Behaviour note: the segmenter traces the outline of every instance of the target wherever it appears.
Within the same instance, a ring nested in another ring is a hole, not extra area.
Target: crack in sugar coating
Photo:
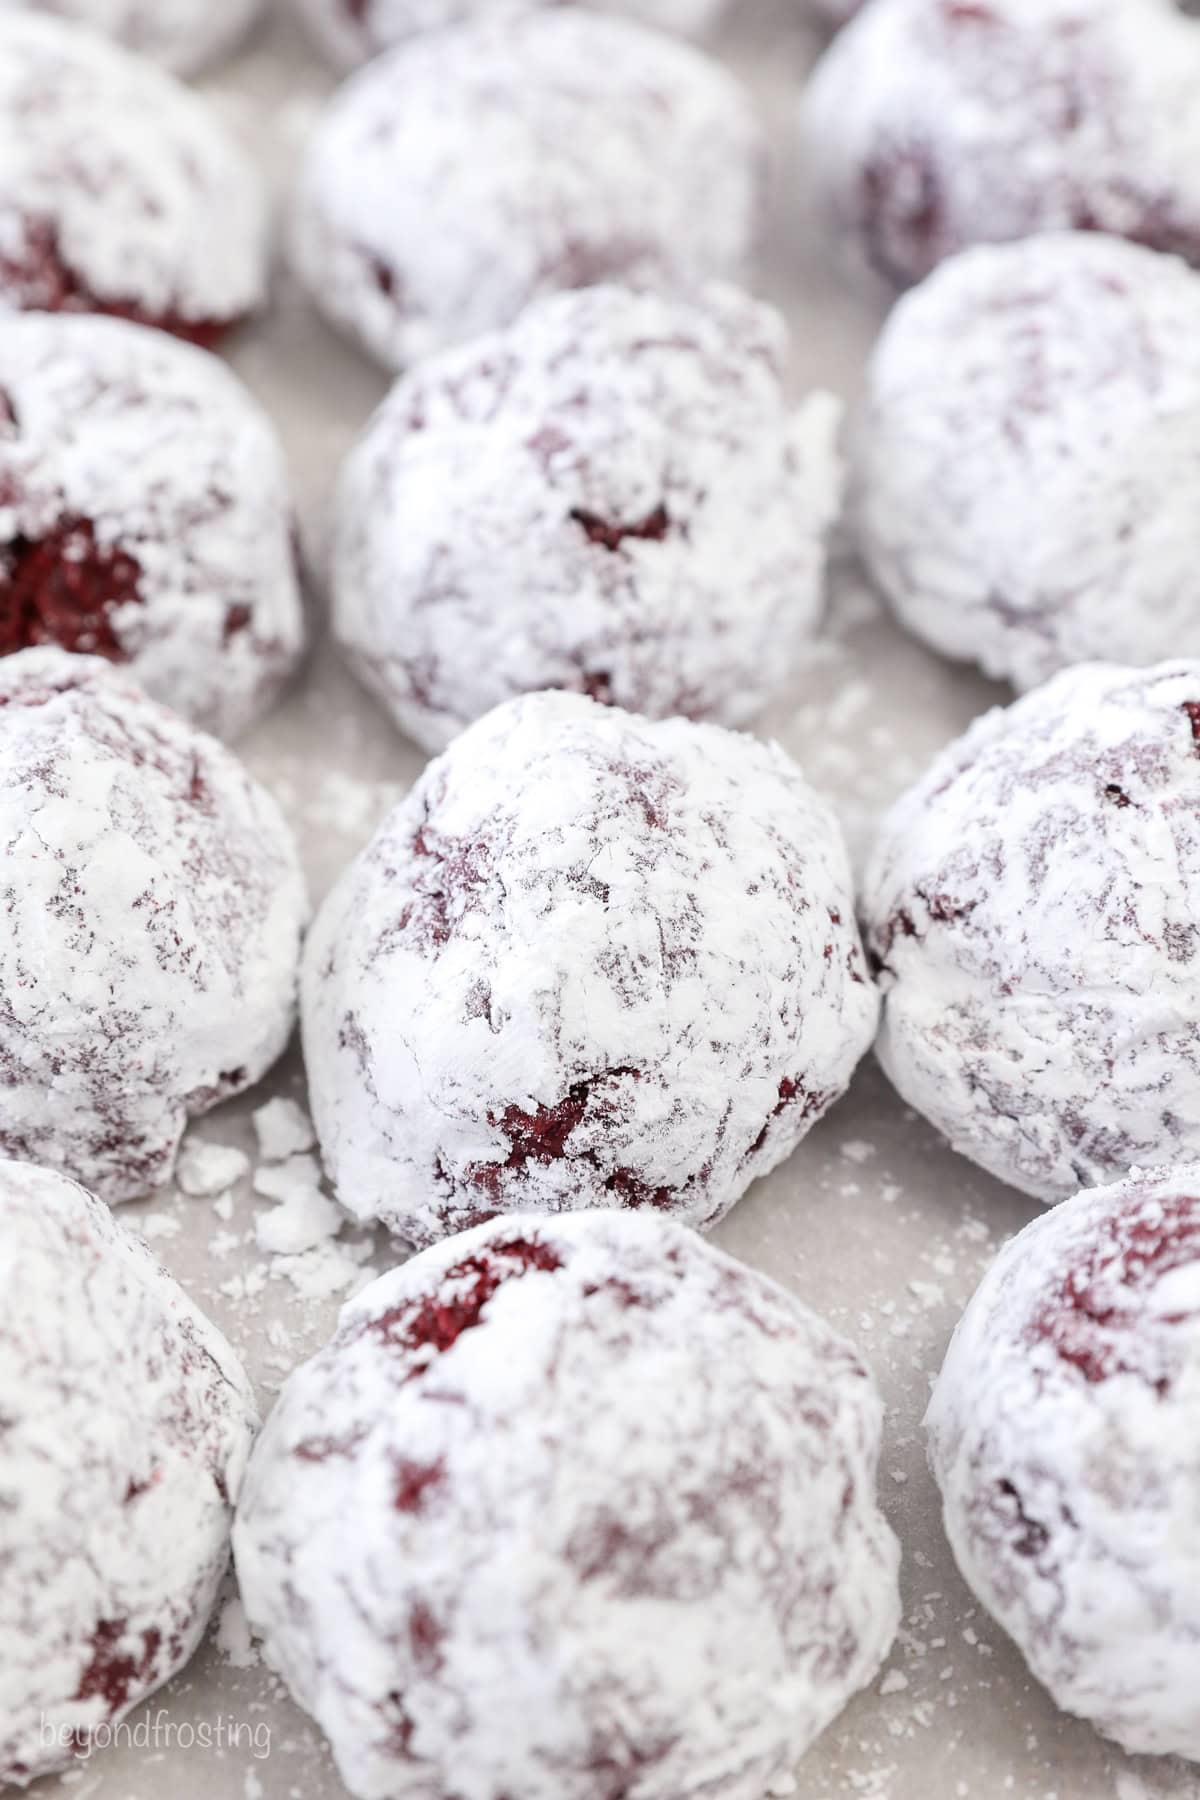
[[[488,1242],[486,1249],[452,1264],[445,1272],[445,1282],[454,1286],[451,1296],[421,1294],[369,1317],[366,1328],[375,1333],[384,1344],[412,1355],[427,1348],[430,1357],[416,1361],[410,1372],[414,1377],[428,1368],[436,1356],[450,1349],[464,1332],[480,1327],[486,1307],[504,1282],[534,1270],[550,1273],[562,1264],[552,1245],[506,1235]],[[458,1284],[466,1283],[464,1291],[458,1292]]]
[[[966,251],[905,298],[890,317],[872,362],[868,406],[856,457],[854,513],[858,540],[869,568],[905,624],[942,653],[980,663],[987,673],[1029,688],[1069,664],[1097,656],[1144,666],[1200,641],[1200,608],[1192,527],[1193,495],[1200,476],[1200,276],[1176,261],[1116,240],[1075,233]]]
[[[1008,708],[993,710],[944,751],[885,820],[863,884],[862,911],[867,950],[879,969],[884,1002],[877,1053],[894,1085],[961,1151],[1002,1179],[1049,1203],[1152,1162],[1200,1154],[1200,763],[1191,718],[1200,690],[1200,662],[1173,662],[1140,672],[1095,663],[1069,670]]]
[[[18,249],[0,256],[0,289],[11,308],[38,312],[102,314],[161,329],[205,349],[214,349],[228,328],[228,321],[186,317],[170,310],[149,313],[139,303],[121,298],[98,300],[63,257],[53,221],[34,217],[25,220]]]
[[[706,276],[735,277],[744,272],[758,228],[762,185],[762,142],[748,101],[732,77],[697,50],[623,20],[568,8],[534,9],[514,18],[486,19],[430,34],[376,60],[338,91],[316,127],[306,152],[292,212],[291,261],[318,306],[380,361],[399,369],[442,347],[509,324],[530,301],[561,289],[629,279],[689,289]],[[440,221],[437,232],[411,231],[408,221],[431,211]]]
[[[658,718],[680,714],[736,725],[753,716],[790,673],[820,619],[825,535],[838,509],[841,470],[835,444],[839,405],[821,392],[793,411],[784,394],[787,333],[780,316],[729,287],[709,284],[688,301],[608,286],[554,295],[531,306],[512,327],[429,360],[397,384],[346,461],[335,506],[332,588],[335,631],[354,669],[401,725],[429,749],[442,749],[463,726],[514,693],[563,687]]]
[[[1100,1383],[1119,1373],[1138,1373],[1164,1399],[1170,1392],[1171,1376],[1156,1360],[1159,1346],[1138,1330],[1149,1292],[1175,1270],[1200,1262],[1200,1198],[1172,1191],[1157,1197],[1151,1206],[1125,1206],[1106,1217],[1104,1231],[1094,1249],[1073,1261],[1030,1326],[1031,1333],[1051,1343],[1060,1358],[1076,1367],[1089,1382]],[[1182,1324],[1197,1313],[1189,1304],[1182,1312],[1162,1315],[1164,1325]]]
[[[259,0],[157,0],[150,6],[143,0],[7,0],[8,6],[47,12],[87,26],[180,75],[191,75],[226,55],[242,36],[259,10]]]
[[[1200,1359],[1200,1167],[1183,1161],[1071,1199],[1021,1233],[994,1263],[960,1323],[933,1395],[927,1421],[932,1465],[942,1490],[947,1530],[961,1569],[977,1596],[1011,1634],[1059,1705],[1086,1718],[1131,1752],[1200,1758],[1200,1716],[1193,1677],[1200,1613],[1194,1570],[1200,1553],[1200,1464],[1193,1427]]]
[[[108,1209],[61,1176],[24,1164],[0,1161],[0,1393],[0,1489],[5,1523],[0,1638],[0,1780],[23,1782],[66,1763],[186,1663],[200,1640],[227,1562],[230,1516],[257,1423],[251,1387],[228,1344],[153,1260],[143,1243],[117,1225]]]
[[[866,9],[838,36],[813,75],[804,100],[805,135],[823,204],[835,226],[879,275],[896,286],[922,279],[941,259],[974,242],[1023,238],[1044,230],[1096,230],[1196,259],[1200,256],[1200,139],[1190,99],[1200,72],[1200,30],[1171,0],[995,0],[966,5],[956,0],[884,0]]]
[[[319,46],[335,64],[348,69],[426,32],[442,30],[476,19],[513,21],[532,7],[560,5],[563,0],[299,0],[300,8]],[[584,0],[602,10],[626,16],[662,30],[689,36],[703,36],[728,9],[728,0]]]
[[[293,1022],[296,961],[307,902],[295,848],[277,807],[224,748],[147,699],[110,665],[52,649],[33,649],[0,659],[0,826],[7,853],[0,885],[0,983],[7,1003],[0,1027],[0,1077],[5,1089],[0,1153],[63,1169],[112,1202],[137,1197],[169,1178],[185,1122],[250,1085],[282,1052]]]
[[[151,64],[73,25],[33,13],[6,9],[0,19],[0,163],[6,174],[0,209],[0,304],[11,307],[99,311],[161,326],[206,345],[258,306],[264,296],[266,211],[256,171],[200,100]]]
[[[642,519],[632,523],[606,519],[583,507],[572,508],[568,516],[572,522],[580,527],[588,541],[616,554],[629,540],[660,542],[667,537],[672,527],[672,521],[664,504],[660,502]]]
[[[332,1342],[288,1381],[253,1457],[234,1534],[242,1598],[272,1662],[327,1734],[350,1792],[430,1800],[452,1793],[476,1800],[678,1800],[759,1800],[879,1666],[897,1625],[897,1548],[874,1498],[881,1405],[855,1351],[780,1289],[657,1216],[604,1213],[494,1221],[396,1268],[348,1303]],[[334,1430],[338,1452],[313,1455]]]
[[[592,1205],[665,1208],[702,1227],[716,1222],[756,1176],[777,1165],[843,1090],[874,1032],[877,1004],[856,931],[847,859],[835,819],[782,752],[747,737],[678,720],[653,723],[569,694],[536,694],[493,710],[432,763],[328,898],[308,939],[303,976],[304,1036],[313,1108],[326,1164],[341,1201],[357,1218],[379,1218],[407,1240],[422,1244],[500,1210],[558,1211]]]
[[[291,507],[282,452],[269,422],[224,364],[154,332],[106,319],[25,315],[0,319],[0,390],[6,397],[7,429],[0,428],[0,652],[47,641],[126,663],[147,692],[205,728],[233,737],[269,707],[301,655],[304,628],[291,528]]]
[[[68,517],[47,533],[33,540],[18,533],[0,544],[0,654],[52,642],[71,652],[101,655],[112,661],[127,661],[110,618],[116,608],[140,604],[141,571],[135,560],[120,550],[98,545],[91,520]]]

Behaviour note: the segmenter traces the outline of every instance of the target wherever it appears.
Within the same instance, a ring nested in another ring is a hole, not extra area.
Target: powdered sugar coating
[[[794,412],[784,397],[786,329],[780,316],[733,289],[711,286],[688,302],[609,286],[566,292],[535,302],[513,326],[427,361],[398,382],[345,465],[339,488],[332,570],[334,628],[357,673],[409,733],[430,749],[441,749],[464,725],[515,693],[564,686],[658,718],[677,713],[739,725],[793,674],[798,652],[818,623],[823,597],[824,533],[837,509],[841,471],[835,445],[839,405],[822,393]]]
[[[562,4],[564,0],[295,0],[317,44],[336,65],[348,70],[399,44],[430,31],[443,30],[481,17],[494,22],[516,19],[536,7]],[[728,8],[729,0],[581,0],[604,11],[623,14],[660,29],[688,36],[701,36],[709,32]]]
[[[243,36],[260,9],[260,0],[0,0],[0,12],[20,9],[47,12],[98,31],[177,74],[191,75],[226,56]]]
[[[902,1096],[944,1132],[954,1146],[996,1175],[1047,1203],[1123,1175],[1135,1165],[1200,1156],[1200,662],[1174,662],[1143,672],[1092,663],[1066,671],[1007,709],[994,709],[947,749],[886,817],[868,869],[861,902],[867,948],[880,967],[884,1006],[877,1054]]]
[[[1197,588],[1194,499],[1200,479],[1200,276],[1172,258],[1097,235],[1063,234],[969,251],[951,260],[897,305],[874,354],[856,471],[855,515],[859,545],[872,572],[908,627],[945,654],[979,662],[988,673],[1030,687],[1064,666],[1098,657],[1142,666],[1200,646],[1200,592]]]
[[[344,1308],[334,1340],[288,1381],[252,1459],[234,1532],[245,1607],[294,1694],[326,1730],[350,1792],[376,1800],[429,1800],[452,1791],[463,1800],[604,1800],[636,1792],[641,1800],[759,1800],[880,1665],[898,1623],[897,1546],[875,1503],[881,1403],[856,1351],[784,1291],[663,1219],[591,1213],[563,1219],[501,1219],[439,1246],[379,1279]]]
[[[266,208],[257,171],[202,103],[164,71],[79,26],[21,11],[0,15],[0,163],[5,177],[0,202],[0,308],[106,312],[158,325],[207,346],[259,305],[265,292]]]
[[[873,0],[834,41],[813,76],[803,101],[807,153],[826,209],[841,232],[880,276],[899,286],[921,279],[944,257],[972,243],[1012,239],[1060,229],[1096,229],[1200,260],[1200,121],[1191,102],[1200,73],[1200,26],[1171,0]]]
[[[0,1076],[4,1085],[0,1152],[69,1172],[109,1202],[137,1197],[169,1178],[185,1123],[259,1078],[284,1049],[293,1021],[299,938],[306,914],[304,886],[292,838],[273,800],[217,741],[193,730],[100,660],[42,648],[0,659],[0,839],[6,846],[0,922],[0,988],[6,1000],[0,1027]]]
[[[1200,1165],[1138,1172],[1124,1184],[1077,1196],[1024,1230],[992,1265],[955,1333],[926,1418],[932,1466],[942,1490],[946,1528],[961,1570],[978,1597],[1010,1633],[1060,1706],[1084,1717],[1132,1752],[1200,1757],[1200,1711],[1195,1678],[1195,1648],[1200,1629],[1200,1463],[1194,1426],[1200,1386]]]
[[[309,938],[302,981],[303,1028],[314,1120],[338,1198],[358,1219],[379,1218],[406,1240],[423,1244],[499,1211],[559,1211],[597,1205],[662,1208],[701,1228],[716,1223],[755,1178],[782,1161],[846,1086],[875,1029],[877,998],[864,973],[846,855],[836,820],[777,746],[681,720],[653,723],[569,694],[536,694],[494,709],[433,762],[326,901]]]
[[[376,59],[338,90],[310,140],[293,206],[292,263],[320,309],[382,362],[400,368],[447,344],[508,324],[538,295],[615,278],[690,285],[706,275],[738,277],[747,262],[758,222],[763,144],[748,101],[732,77],[699,51],[624,20],[563,7],[477,22],[429,34]]]
[[[257,1423],[252,1388],[227,1342],[132,1234],[121,1228],[102,1204],[58,1174],[23,1163],[0,1162],[0,1391],[3,1395],[0,1470],[5,1553],[0,1581],[0,1781],[21,1783],[65,1765],[188,1661],[199,1642],[228,1559],[230,1519]]]
[[[0,315],[0,652],[44,641],[126,662],[144,690],[207,730],[233,737],[269,707],[300,655],[304,630],[292,539],[291,507],[282,452],[270,422],[230,371],[214,357],[148,329],[97,316]]]

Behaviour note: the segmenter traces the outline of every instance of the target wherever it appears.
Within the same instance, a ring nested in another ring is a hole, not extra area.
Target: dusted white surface
[[[106,610],[103,621],[128,658],[128,671],[146,692],[205,730],[231,740],[269,710],[302,653],[303,623],[284,461],[269,422],[219,359],[159,331],[92,314],[24,314],[7,322],[0,334],[0,388],[18,425],[0,435],[0,527],[4,540],[37,540],[66,520],[103,555],[116,543],[139,569],[136,597]],[[81,633],[76,648],[96,647],[100,631]]]
[[[777,311],[715,282],[683,299],[609,285],[550,294],[526,309],[515,325],[426,360],[396,386],[345,464],[335,501],[329,589],[334,634],[355,670],[405,732],[432,752],[497,703],[536,686],[574,688],[659,719],[678,714],[744,726],[791,677],[824,612],[825,542],[841,497],[840,405],[819,389],[794,406],[781,385],[787,362],[786,330]]]
[[[68,280],[105,303],[131,308],[145,318],[177,317],[200,326],[245,318],[259,303],[266,283],[266,198],[249,161],[203,106],[196,106],[176,78],[103,37],[39,13],[0,13],[0,163],[5,179],[0,204],[0,307],[54,290],[57,255]]]
[[[975,1591],[1003,1618],[1052,1692],[1127,1748],[1200,1757],[1195,1648],[1200,1629],[1200,1524],[1194,1499],[1200,1472],[1193,1424],[1200,1385],[1196,1300],[1200,1295],[1200,1206],[1194,1198],[1200,1166],[1182,1161],[1073,1198],[1033,1222],[995,1259],[956,1332],[927,1414],[931,1458],[943,1496],[947,1531]]]
[[[1133,1166],[1193,1161],[1200,1152],[1198,1103],[1200,976],[1190,961],[1200,894],[1200,764],[1190,710],[1200,689],[1200,662],[1187,659],[1136,672],[1100,662],[1069,668],[1007,709],[994,709],[946,751],[886,817],[861,885],[860,908],[885,999],[877,1052],[898,1090],[962,1152],[1003,1180],[1049,1203],[1121,1177]]]
[[[479,719],[434,763],[328,897],[310,932],[302,974],[302,1045],[326,1171],[356,1219],[378,1219],[416,1246],[477,1223],[481,1210],[555,1212],[637,1199],[701,1230],[723,1217],[756,1177],[779,1164],[843,1091],[874,1036],[879,1004],[853,923],[853,892],[847,855],[832,814],[776,746],[681,719],[646,722],[575,694],[526,694]]]
[[[422,355],[512,322],[524,306],[543,295],[621,274],[683,285],[707,276],[737,279],[745,270],[760,211],[763,142],[747,98],[721,67],[683,42],[593,10],[555,8],[525,11],[518,19],[487,18],[417,37],[367,64],[340,89],[310,135],[289,220],[290,262],[323,314],[386,366],[400,369]]]
[[[179,74],[189,74],[216,62],[231,51],[260,10],[260,0],[0,0],[0,9],[44,11],[84,24]]]
[[[989,675],[1031,687],[1069,664],[1090,659],[1151,664],[1197,644],[1200,613],[1195,577],[1194,499],[1200,460],[1200,275],[1173,257],[1092,233],[1054,233],[1006,244],[977,247],[948,261],[895,308],[872,361],[866,414],[857,438],[852,501],[865,560],[909,627],[936,650],[977,662]]]
[[[50,1170],[1,1161],[0,1196],[4,1257],[0,1278],[0,1389],[3,1393],[4,1616],[0,1631],[0,1771],[51,1768],[62,1762],[73,1740],[184,1663],[199,1642],[222,1577],[232,1510],[258,1424],[248,1379],[229,1346],[104,1204]]]
[[[847,1095],[786,1164],[755,1186],[714,1234],[722,1247],[778,1279],[854,1338],[879,1379],[887,1406],[881,1498],[903,1545],[904,1624],[883,1677],[849,1707],[804,1760],[797,1789],[804,1800],[1197,1800],[1200,1774],[1175,1763],[1128,1760],[1084,1725],[1060,1715],[955,1573],[917,1427],[953,1324],[990,1255],[1039,1208],[950,1153],[906,1110],[868,1059]],[[860,854],[881,809],[1001,690],[939,661],[884,620],[853,573],[836,577],[833,629],[792,691],[764,720],[836,806]],[[159,1747],[111,1749],[60,1784],[80,1800],[341,1800],[343,1791],[317,1732],[248,1653],[233,1610],[190,1668],[145,1708],[147,1730],[158,1721]],[[300,830],[316,900],[423,763],[322,647],[300,690],[243,748]],[[268,1256],[256,1240],[300,1213],[300,1200],[271,1207],[242,1179],[232,1200],[165,1194],[121,1213],[150,1231],[154,1249],[241,1349],[267,1407],[284,1375],[329,1334],[340,1296],[306,1301],[295,1284],[317,1285],[317,1271]],[[762,290],[787,309],[795,331],[794,391],[822,382],[854,400],[878,316],[803,249],[786,135],[797,85],[815,45],[789,17],[789,0],[743,0],[746,45],[734,59],[752,75],[775,132],[776,193]],[[384,378],[323,328],[297,296],[281,290],[269,317],[235,344],[232,358],[283,430],[303,504],[314,509],[327,493],[336,461],[384,390]],[[276,27],[212,86],[227,117],[282,175],[330,77],[293,28]],[[256,1148],[249,1113],[272,1093],[303,1097],[295,1054],[253,1098],[213,1114],[198,1130],[210,1142]],[[244,1748],[219,1753],[167,1742],[169,1732],[232,1721],[247,1734]],[[311,1172],[300,1166],[295,1183],[302,1201]]]
[[[389,1272],[345,1307],[333,1343],[288,1380],[252,1457],[241,1496],[234,1555],[247,1613],[263,1633],[270,1659],[329,1731],[340,1768],[357,1795],[432,1800],[452,1791],[461,1800],[594,1800],[598,1785],[614,1795],[629,1770],[643,1800],[761,1800],[852,1694],[877,1674],[898,1625],[897,1544],[874,1499],[882,1406],[857,1352],[788,1294],[651,1209],[639,1213],[602,1211],[514,1222],[503,1215]]]

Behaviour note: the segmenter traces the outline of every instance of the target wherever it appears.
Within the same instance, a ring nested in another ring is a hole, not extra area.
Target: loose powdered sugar
[[[0,978],[7,1005],[0,1027],[0,1066],[5,1092],[0,1149],[72,1173],[112,1202],[137,1197],[169,1177],[186,1120],[257,1081],[283,1049],[292,1027],[298,941],[308,909],[291,834],[274,804],[225,749],[150,701],[107,664],[46,648],[0,659],[0,836],[6,847]]]
[[[694,301],[604,286],[552,295],[529,307],[513,326],[427,361],[397,384],[347,462],[339,488],[333,562],[334,626],[356,670],[404,727],[429,748],[442,748],[462,726],[511,694],[551,687],[575,688],[653,717],[679,714],[741,724],[793,673],[800,646],[815,628],[822,600],[823,537],[839,503],[838,402],[820,393],[794,413],[783,396],[786,330],[778,315],[731,288],[710,286]]]
[[[3,0],[3,7],[49,12],[99,31],[180,75],[190,75],[225,55],[236,45],[259,10],[260,0]]]
[[[980,662],[988,673],[1030,687],[1066,665],[1098,656],[1143,665],[1200,644],[1200,590],[1196,578],[1194,499],[1200,480],[1200,277],[1174,259],[1098,235],[1064,234],[964,252],[903,299],[889,319],[871,364],[868,405],[857,453],[855,519],[864,559],[905,623],[943,653]]]
[[[132,1235],[116,1224],[107,1209],[63,1177],[25,1164],[0,1163],[0,1218],[5,1253],[0,1261],[0,1489],[4,1521],[4,1603],[0,1615],[0,1780],[23,1782],[72,1760],[99,1728],[110,1726],[186,1662],[199,1642],[227,1562],[229,1522],[257,1422],[250,1386],[229,1345]]]
[[[1008,709],[991,711],[943,753],[885,820],[864,884],[862,908],[868,950],[881,966],[884,1009],[877,1054],[904,1098],[986,1169],[1048,1203],[1126,1173],[1134,1164],[1196,1157],[1200,1141],[1200,663],[1178,661],[1141,673],[1100,664],[1067,670]]]
[[[1195,1652],[1200,1630],[1200,1470],[1194,1422],[1200,1397],[1200,1166],[1185,1164],[1138,1174],[1119,1186],[1083,1194],[1026,1228],[994,1262],[958,1327],[927,1415],[931,1460],[943,1494],[946,1527],[963,1573],[983,1602],[1013,1636],[1058,1704],[1089,1719],[1130,1751],[1200,1758]]]
[[[812,77],[804,102],[806,150],[821,196],[835,223],[878,273],[898,285],[921,279],[941,258],[971,243],[1023,237],[1045,229],[1092,228],[1200,258],[1200,121],[1192,100],[1200,74],[1200,26],[1171,0],[881,0],[868,6],[836,39]]]
[[[591,1213],[562,1220],[498,1220],[393,1270],[345,1306],[333,1342],[288,1381],[255,1452],[239,1511],[234,1542],[244,1602],[270,1659],[330,1736],[344,1781],[359,1796],[596,1800],[634,1789],[647,1800],[759,1800],[880,1664],[897,1624],[897,1547],[875,1504],[880,1402],[854,1350],[783,1291],[662,1219]]]
[[[127,662],[145,690],[206,729],[233,736],[269,705],[300,655],[304,633],[291,535],[291,512],[282,453],[272,427],[245,389],[218,359],[148,329],[108,318],[0,314],[0,651],[45,641]]]
[[[655,724],[571,695],[541,694],[505,704],[464,733],[392,813],[322,907],[305,952],[303,1026],[314,1117],[337,1198],[359,1219],[377,1218],[418,1244],[505,1209],[559,1210],[596,1205],[662,1207],[701,1227],[717,1221],[755,1178],[780,1162],[844,1089],[876,1026],[877,998],[863,968],[846,855],[835,819],[782,751],[740,735],[676,720]]]
[[[265,280],[266,216],[259,174],[201,102],[165,72],[80,27],[28,12],[0,13],[0,164],[5,174],[0,206],[0,308],[110,312],[152,323],[208,345],[261,302]]]
[[[534,10],[516,19],[486,20],[430,34],[377,59],[340,89],[319,123],[308,148],[293,209],[292,259],[320,309],[382,361],[399,368],[446,344],[507,324],[537,295],[612,279],[649,279],[689,286],[705,275],[739,275],[758,226],[762,144],[749,103],[731,76],[702,53],[630,22],[566,9]]]

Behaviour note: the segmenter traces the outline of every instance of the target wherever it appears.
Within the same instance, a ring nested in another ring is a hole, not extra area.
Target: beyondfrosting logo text
[[[165,1708],[134,1719],[101,1723],[83,1730],[41,1716],[39,1728],[42,1748],[64,1750],[83,1761],[94,1753],[120,1747],[137,1750],[216,1753],[241,1752],[263,1761],[271,1754],[271,1728],[264,1722],[254,1723],[225,1714],[194,1720],[174,1720]]]

